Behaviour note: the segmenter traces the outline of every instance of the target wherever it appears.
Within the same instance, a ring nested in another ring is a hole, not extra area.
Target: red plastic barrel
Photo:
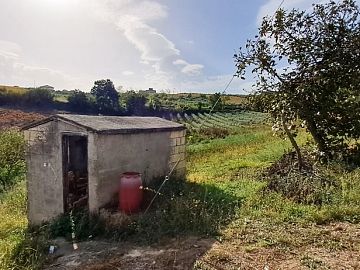
[[[143,197],[141,174],[136,172],[127,172],[122,174],[120,179],[119,196],[119,210],[128,214],[139,212],[141,205]]]

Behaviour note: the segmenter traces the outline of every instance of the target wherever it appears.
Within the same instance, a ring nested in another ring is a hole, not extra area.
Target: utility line
[[[231,84],[235,76],[235,73],[231,78],[230,80],[221,94],[212,107],[209,112],[209,114],[211,114],[221,98],[221,96],[225,94],[228,88]],[[286,0],[282,0],[281,2],[275,11],[271,18],[271,22],[274,18],[274,15],[275,17],[277,11],[280,10],[285,1]]]
[[[236,75],[233,75],[228,83],[221,94],[212,107],[209,112],[210,115],[218,103],[221,98],[221,96],[225,94],[228,88],[231,84],[235,76]]]
[[[277,11],[280,10],[285,1],[286,0],[282,0],[282,1],[279,5],[277,9],[275,11],[271,18],[271,22],[273,20],[274,16],[275,16]]]

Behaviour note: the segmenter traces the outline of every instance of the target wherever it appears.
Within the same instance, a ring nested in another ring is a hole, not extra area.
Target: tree
[[[280,9],[275,13],[274,18],[265,17],[259,29],[259,33],[254,39],[247,42],[245,48],[240,48],[239,53],[234,55],[237,71],[236,75],[243,79],[249,70],[257,74],[255,95],[259,96],[267,110],[274,117],[274,130],[281,130],[286,133],[297,152],[301,168],[301,154],[295,138],[299,120],[304,124],[312,136],[321,154],[331,158],[343,149],[347,149],[348,143],[351,139],[359,140],[360,136],[360,33],[359,8],[353,0],[344,0],[337,3],[332,1],[326,4],[313,5],[313,9],[309,12],[296,10],[288,11]]]
[[[54,104],[53,103],[54,99],[54,94],[50,90],[41,88],[35,88],[27,91],[24,95],[24,102],[28,105],[30,105],[40,107],[49,107]]]
[[[81,112],[89,112],[93,110],[94,105],[85,93],[79,90],[74,90],[70,95],[68,98],[68,104],[70,109],[74,111]]]
[[[210,95],[209,96],[209,101],[212,109],[220,109],[222,108],[224,104],[223,105],[223,100],[221,96],[221,93],[219,92],[214,93],[216,94]]]
[[[146,105],[145,107],[146,101],[147,101],[145,96],[134,91],[128,91],[125,96],[126,105],[127,111],[128,114],[133,115],[144,115],[146,112]]]
[[[157,94],[153,94],[148,97],[148,106],[150,110],[156,111],[160,111],[162,106],[161,101]]]
[[[93,88],[91,90],[91,94],[95,97],[96,103],[97,106],[100,113],[107,114],[118,113],[120,110],[119,101],[119,97],[118,93],[115,89],[114,85],[112,81],[108,79],[104,80],[105,79],[101,80],[95,81]]]

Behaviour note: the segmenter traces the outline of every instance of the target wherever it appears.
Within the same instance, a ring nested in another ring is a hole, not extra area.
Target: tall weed
[[[12,130],[8,130],[6,131],[1,131],[0,134],[0,193],[13,185],[18,181],[20,177],[24,175],[25,171],[25,164],[24,157],[25,143],[22,134],[16,131]]]

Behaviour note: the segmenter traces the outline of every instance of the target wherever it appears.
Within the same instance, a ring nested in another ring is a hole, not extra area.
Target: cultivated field
[[[198,140],[190,140],[187,149],[187,181],[183,183],[168,182],[154,206],[149,213],[137,217],[125,227],[102,236],[95,237],[95,232],[88,228],[84,242],[79,243],[79,250],[74,253],[70,248],[64,252],[65,256],[46,261],[50,269],[212,269],[360,269],[360,229],[358,225],[360,218],[360,170],[347,171],[339,165],[329,165],[326,169],[328,173],[339,184],[327,194],[323,194],[326,199],[321,203],[300,203],[267,188],[267,183],[264,178],[264,170],[279,159],[290,147],[289,142],[272,135],[271,127],[266,123],[266,115],[249,112],[235,115],[218,113],[213,115],[201,114],[177,117],[176,121],[182,121],[190,128],[190,136],[202,138]],[[0,265],[3,269],[33,269],[38,261],[43,261],[43,253],[54,240],[46,240],[48,236],[44,227],[39,242],[29,245],[35,234],[26,233],[26,201],[24,177],[20,177],[21,181],[8,192],[1,196],[0,209]],[[226,129],[228,133],[212,139],[210,133],[195,135],[204,132],[208,129]],[[305,144],[309,138],[303,130],[297,139],[300,144]],[[96,239],[89,242],[89,235]]]
[[[44,114],[40,113],[30,112],[24,112],[20,110],[19,110],[0,109],[0,130],[2,130],[10,128],[18,128],[29,123],[33,121],[43,120],[46,116]]]
[[[186,129],[193,131],[197,131],[202,128],[223,128],[234,131],[242,127],[251,126],[249,125],[264,123],[266,119],[266,114],[262,113],[254,112],[243,112],[241,113],[211,113],[213,114],[205,113],[200,113],[186,114],[186,112],[183,116],[180,114],[174,115],[172,120],[183,124],[188,128]]]

